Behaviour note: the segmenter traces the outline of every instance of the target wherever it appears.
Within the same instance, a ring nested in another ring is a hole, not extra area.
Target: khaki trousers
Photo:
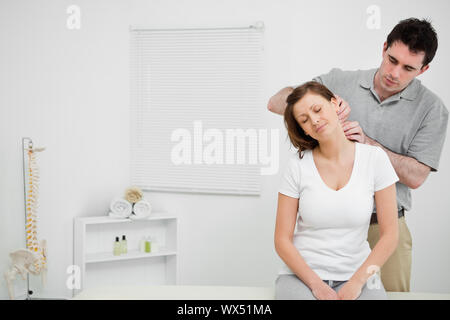
[[[398,219],[399,231],[399,241],[398,246],[395,251],[381,268],[380,272],[381,280],[386,291],[397,292],[409,292],[410,290],[411,267],[412,261],[412,240],[410,232],[406,224],[405,216]],[[368,241],[371,249],[373,249],[378,241],[380,236],[379,233],[379,225],[375,223],[370,225],[368,235]]]

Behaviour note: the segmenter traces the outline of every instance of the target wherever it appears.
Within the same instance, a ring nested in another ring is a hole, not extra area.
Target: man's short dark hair
[[[395,41],[400,41],[409,47],[409,50],[416,53],[419,52],[425,52],[425,56],[423,62],[423,66],[428,65],[433,59],[437,50],[438,44],[437,34],[430,22],[425,19],[421,20],[414,18],[410,18],[401,21],[396,25],[387,37],[387,47],[389,48]]]

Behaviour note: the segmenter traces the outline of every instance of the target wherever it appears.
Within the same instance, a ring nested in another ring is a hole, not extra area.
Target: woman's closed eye
[[[319,113],[321,111],[321,107],[318,107],[314,109],[315,114],[316,113]],[[308,118],[308,117],[303,121],[301,122],[306,123]]]
[[[312,110],[316,113],[320,112],[321,111],[321,107],[319,106],[316,107]],[[308,116],[304,115],[303,119],[301,121],[303,124],[306,123],[309,118]]]

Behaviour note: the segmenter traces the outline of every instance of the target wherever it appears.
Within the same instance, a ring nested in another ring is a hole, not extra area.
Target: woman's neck
[[[339,161],[339,160],[344,158],[352,150],[354,142],[349,141],[341,129],[335,134],[330,135],[330,138],[326,140],[320,141],[316,151],[320,153],[320,155],[329,160],[335,161]]]

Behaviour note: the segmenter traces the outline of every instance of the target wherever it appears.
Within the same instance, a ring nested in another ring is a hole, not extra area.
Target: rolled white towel
[[[145,200],[141,200],[137,202],[136,202],[133,207],[133,213],[134,214],[130,215],[130,219],[138,220],[141,219],[145,219],[149,217],[151,213],[152,209],[152,208],[149,202]]]
[[[113,200],[112,200],[110,204],[110,210],[109,215],[111,218],[120,219],[125,219],[129,217],[131,215],[132,211],[132,204],[126,200],[121,198],[117,198]]]
[[[124,215],[117,214],[113,212],[110,211],[108,214],[109,218],[114,219],[128,219],[129,217],[130,216],[126,217],[122,216]]]

